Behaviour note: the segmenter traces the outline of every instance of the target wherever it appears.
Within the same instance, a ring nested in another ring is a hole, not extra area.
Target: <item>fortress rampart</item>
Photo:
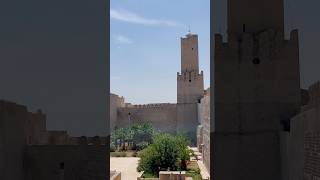
[[[153,104],[142,104],[130,105],[132,104],[125,106],[127,107],[122,107],[118,108],[119,110],[124,109],[141,109],[156,108],[171,108],[176,107],[176,104],[168,103],[157,103]]]
[[[116,124],[117,127],[128,127],[134,123],[143,122],[150,122],[153,126],[155,129],[166,132],[175,132],[176,128],[176,121],[177,115],[176,108],[176,104],[164,103],[160,103],[158,104],[133,105],[132,105],[125,107],[119,107],[117,111],[117,116],[118,118]]]

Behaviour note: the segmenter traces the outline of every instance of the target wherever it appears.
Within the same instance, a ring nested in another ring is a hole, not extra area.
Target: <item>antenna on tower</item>
[[[188,33],[191,34],[191,29],[189,24],[188,27]]]

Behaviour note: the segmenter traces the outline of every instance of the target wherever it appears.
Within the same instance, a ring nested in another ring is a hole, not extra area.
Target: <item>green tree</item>
[[[150,144],[152,141],[152,137],[154,133],[154,130],[151,124],[151,123],[146,122],[144,123],[136,123],[132,126],[133,136],[133,144],[136,148],[137,145],[138,147],[138,150],[142,150],[139,147],[143,147],[143,148]]]
[[[126,150],[126,145],[125,147],[126,142],[129,146],[133,146],[133,148],[139,147],[138,150],[144,149],[146,147],[152,142],[152,138],[154,133],[154,130],[151,124],[152,123],[145,122],[147,123],[136,123],[131,126],[133,127],[123,128],[117,128],[112,132],[111,137],[111,143],[113,143],[116,147],[120,146],[122,150]]]
[[[153,143],[150,145],[140,153],[140,162],[139,160],[138,170],[150,174],[157,176],[160,170],[168,170],[186,169],[186,162],[189,157],[189,152],[187,149],[187,139],[182,135],[178,135],[174,136],[169,134],[164,133],[160,133],[153,136]]]
[[[178,133],[175,137],[175,141],[177,145],[179,150],[179,154],[180,168],[182,170],[187,170],[187,162],[190,158],[190,153],[191,155],[192,151],[191,149],[188,149],[188,145],[190,142],[187,138],[187,137],[186,133],[180,132],[182,133]]]
[[[123,149],[121,150],[125,150],[125,142],[127,142],[129,138],[130,134],[128,134],[128,128],[116,128],[113,132],[111,136],[111,139],[117,148],[119,146]]]

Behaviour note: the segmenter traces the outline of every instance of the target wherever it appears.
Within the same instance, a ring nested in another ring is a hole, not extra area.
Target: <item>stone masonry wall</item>
[[[304,133],[304,178],[307,180],[320,179],[320,82],[317,82],[309,87],[309,93],[310,97],[309,102],[305,109],[305,110],[302,114],[302,119],[304,123],[303,127]]]
[[[201,124],[202,130],[202,137],[201,141],[202,145],[201,149],[203,160],[204,163],[208,171],[210,170],[210,121],[211,117],[210,112],[210,89],[209,87],[206,91],[206,93],[202,99],[201,98],[201,103],[198,104],[198,108],[199,120]]]
[[[320,83],[316,81],[316,83],[310,86],[307,92],[302,92],[301,95],[306,98],[301,109],[300,113],[293,117],[290,122],[290,132],[286,136],[286,141],[282,143],[287,146],[285,148],[286,152],[282,154],[286,158],[283,158],[284,170],[286,170],[282,173],[287,175],[283,177],[283,180],[302,180],[300,179],[309,180],[320,179],[320,155],[320,103]]]
[[[115,128],[117,119],[118,118],[117,113],[117,109],[121,107],[124,107],[125,105],[124,98],[122,97],[117,96],[119,95],[114,94],[110,94],[110,122],[109,120],[110,126],[110,131],[111,131]]]
[[[139,122],[150,122],[153,126],[156,129],[161,131],[166,132],[174,133],[176,129],[177,112],[176,108],[176,104],[151,104],[147,105],[133,105],[129,107],[124,107],[118,108],[117,116],[118,118],[116,124],[117,127],[128,127],[134,123]]]
[[[24,168],[22,159],[23,159],[24,150],[27,143],[27,135],[26,124],[29,117],[29,114],[26,107],[21,105],[1,100],[0,103],[0,179],[9,180],[23,180],[24,174],[23,168]]]
[[[63,178],[69,180],[107,180],[107,160],[106,162],[107,154],[107,150],[106,146],[96,145],[89,145],[83,144],[81,145],[52,145],[32,146],[28,146],[26,155],[25,159],[26,169],[26,180],[55,180]]]
[[[214,106],[215,110],[215,115],[213,143],[213,163],[215,178],[222,180],[232,179],[245,180],[257,179],[264,180],[268,180],[272,179],[276,180],[281,178],[280,132],[284,128],[283,124],[287,123],[298,111],[300,106],[300,84],[299,61],[298,31],[292,31],[290,40],[285,40],[282,32],[271,29],[261,29],[261,31],[253,33],[248,32],[244,32],[237,36],[230,34],[228,43],[223,43],[221,35],[215,35],[215,102]]]

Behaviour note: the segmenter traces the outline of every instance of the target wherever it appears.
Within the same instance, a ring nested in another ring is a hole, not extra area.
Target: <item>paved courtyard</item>
[[[137,177],[141,176],[142,173],[137,172],[138,160],[141,158],[133,157],[110,157],[110,170],[114,170],[122,172],[121,173],[121,179],[126,180],[136,180],[137,178]]]

